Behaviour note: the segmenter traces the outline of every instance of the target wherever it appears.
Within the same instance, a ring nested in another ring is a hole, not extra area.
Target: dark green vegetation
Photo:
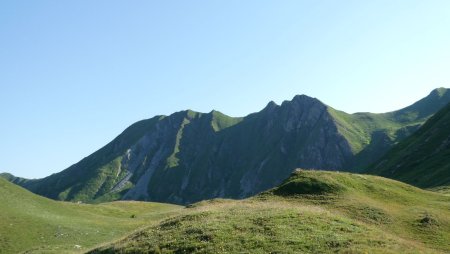
[[[182,214],[165,219],[157,225],[150,226],[116,242],[94,250],[89,253],[450,253],[450,197],[440,194],[419,189],[406,184],[376,176],[308,170],[295,172],[290,178],[278,187],[249,199],[237,201],[219,199],[197,203],[184,210]]]
[[[168,116],[159,116],[133,124],[109,144],[62,172],[37,180],[29,180],[6,176],[12,181],[38,194],[55,199],[91,202],[99,202],[122,199],[145,200],[186,204],[217,197],[244,198],[276,186],[289,176],[294,168],[360,171],[376,161],[397,142],[402,140],[420,127],[427,119],[450,101],[449,89],[440,88],[431,92],[429,96],[406,108],[396,111],[382,114],[362,113],[348,114],[334,109],[313,98],[302,95],[278,105],[271,102],[261,111],[242,118],[233,118],[216,111],[205,114],[189,111],[178,112]]]
[[[79,252],[95,246],[100,243],[114,240],[134,230],[143,225],[148,225],[180,210],[179,206],[164,204],[127,201],[115,202],[96,205],[80,204],[54,201],[34,194],[5,180],[0,178],[0,253],[16,253],[20,252],[35,253],[66,253]]]
[[[416,132],[392,148],[378,163],[374,164],[368,172],[379,175],[400,180],[421,187],[428,188],[440,186],[437,190],[444,192],[450,192],[444,186],[450,186],[450,103],[437,113]]]

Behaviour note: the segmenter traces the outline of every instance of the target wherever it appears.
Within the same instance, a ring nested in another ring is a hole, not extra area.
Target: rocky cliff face
[[[160,116],[139,122],[131,126],[109,144],[64,171],[42,179],[27,181],[23,179],[16,182],[34,192],[52,198],[64,200],[79,200],[94,202],[121,199],[146,200],[186,204],[215,197],[244,198],[275,186],[288,177],[295,168],[338,170],[343,170],[357,160],[359,164],[368,164],[385,153],[395,141],[389,133],[395,133],[413,123],[417,125],[421,123],[414,117],[407,121],[404,114],[400,114],[404,123],[393,125],[392,114],[380,114],[360,113],[352,115],[334,110],[316,99],[301,95],[279,105],[271,102],[261,111],[242,118],[232,118],[215,111],[206,114],[189,111],[178,112],[166,117]],[[360,138],[362,133],[370,138]],[[408,117],[412,114],[409,109]]]
[[[155,130],[146,134],[128,150],[121,163],[121,167],[133,175],[130,179],[136,183],[122,196],[126,199],[142,199],[178,203],[190,203],[209,198],[222,197],[242,198],[270,188],[281,182],[297,167],[339,169],[352,155],[350,148],[343,136],[339,134],[324,104],[317,100],[306,96],[298,96],[280,106],[271,103],[261,112],[249,116],[230,126],[220,129],[214,129],[215,123],[225,120],[217,120],[220,113],[214,112],[203,114],[186,111],[175,114],[156,124]]]

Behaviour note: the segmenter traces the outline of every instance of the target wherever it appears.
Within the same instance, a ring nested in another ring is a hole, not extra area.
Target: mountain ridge
[[[290,101],[285,101],[279,105],[271,101],[261,111],[242,117],[229,117],[217,111],[201,113],[190,110],[180,111],[168,116],[158,116],[133,124],[107,145],[65,170],[42,179],[32,180],[15,180],[18,184],[34,192],[54,199],[93,202],[122,199],[146,200],[186,204],[217,197],[244,198],[273,187],[289,176],[292,170],[299,167],[334,170],[342,170],[349,169],[356,172],[380,158],[392,145],[410,135],[429,117],[428,113],[439,109],[440,105],[450,101],[450,93],[448,89],[435,89],[428,96],[416,103],[403,109],[383,114],[361,113],[348,114],[334,109],[317,99],[304,95],[297,95]]]
[[[450,131],[448,127],[450,124],[450,103],[427,121],[419,130],[394,146],[388,153],[370,167],[366,172],[396,179],[425,188],[429,188],[441,186],[450,186],[450,163],[449,159],[450,153]]]

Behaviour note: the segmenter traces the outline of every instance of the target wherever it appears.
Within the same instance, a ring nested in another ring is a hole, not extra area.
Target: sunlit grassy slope
[[[175,205],[139,202],[116,202],[93,205],[53,201],[34,194],[1,178],[0,179],[0,253],[17,253],[21,252],[34,253],[64,253],[81,252],[98,244],[116,239],[145,224],[149,224],[177,211],[181,208]]]
[[[197,203],[186,209],[182,214],[168,218],[160,223],[134,233],[119,241],[91,251],[91,253],[338,253],[450,253],[450,197],[440,194],[419,189],[396,181],[374,176],[322,171],[297,171],[280,186],[250,199],[237,201],[229,200],[214,200]]]

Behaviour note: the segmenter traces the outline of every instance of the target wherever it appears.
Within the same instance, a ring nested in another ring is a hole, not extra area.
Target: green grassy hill
[[[116,202],[93,205],[54,201],[34,194],[5,180],[0,178],[0,253],[17,253],[21,252],[32,253],[64,253],[81,252],[98,244],[116,239],[138,228],[144,224],[148,225],[170,214],[174,214],[181,207],[173,205],[154,203],[132,202]]]
[[[88,253],[450,253],[450,197],[437,193],[422,190],[400,182],[375,176],[321,171],[296,171],[288,180],[278,187],[252,198],[238,201],[220,199],[200,202],[189,207],[182,214],[168,218],[160,223],[134,233],[119,241],[94,250]]]
[[[441,186],[450,186],[450,104],[437,113],[416,132],[406,139],[398,144],[367,172],[370,173],[396,179],[418,186],[427,188]]]

